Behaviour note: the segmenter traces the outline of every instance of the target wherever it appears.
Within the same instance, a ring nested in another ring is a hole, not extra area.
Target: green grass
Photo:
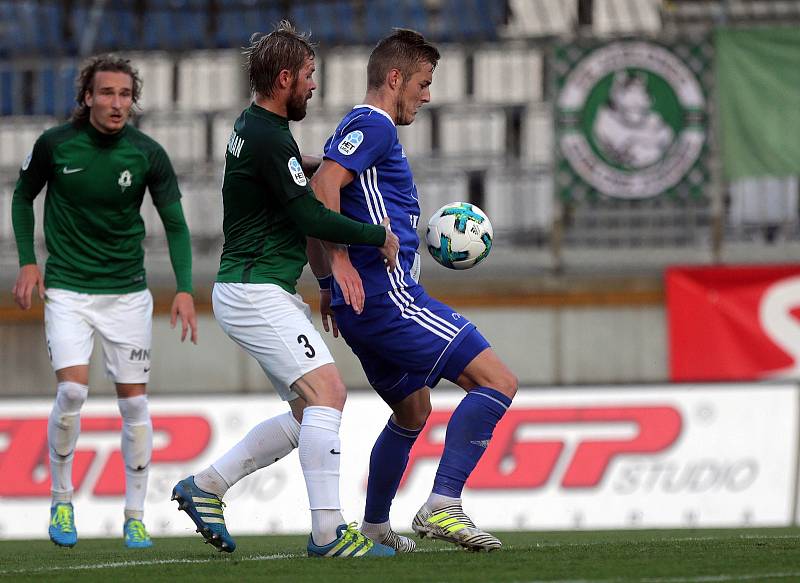
[[[99,581],[180,582],[261,581],[303,583],[371,582],[386,583],[529,583],[538,581],[581,582],[708,583],[735,581],[800,581],[800,529],[751,529],[743,530],[691,530],[499,533],[504,549],[491,553],[470,553],[441,542],[423,541],[414,554],[385,559],[321,560],[304,557],[305,536],[238,537],[238,549],[231,555],[218,553],[197,538],[157,538],[152,549],[135,551],[123,549],[121,539],[80,540],[74,549],[57,548],[48,541],[0,541],[0,581]]]

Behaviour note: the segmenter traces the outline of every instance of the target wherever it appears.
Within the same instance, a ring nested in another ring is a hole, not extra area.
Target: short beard
[[[306,116],[307,110],[307,101],[306,96],[297,92],[297,84],[296,80],[292,87],[291,95],[286,105],[287,109],[287,118],[291,121],[300,121]]]

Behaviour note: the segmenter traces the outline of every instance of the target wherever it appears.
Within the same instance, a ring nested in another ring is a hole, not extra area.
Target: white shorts
[[[313,325],[309,306],[297,294],[291,295],[276,284],[217,283],[213,287],[212,300],[214,314],[223,331],[249,354],[256,359],[283,400],[290,401],[300,396],[290,388],[300,377],[309,372],[334,361],[320,334]]]
[[[51,288],[46,290],[45,309],[45,328],[48,351],[53,369],[57,371],[66,367],[89,364],[94,344],[94,332],[98,334],[103,348],[106,376],[116,383],[147,383],[149,379],[152,330],[153,302],[151,293],[147,290],[125,294],[89,294]]]

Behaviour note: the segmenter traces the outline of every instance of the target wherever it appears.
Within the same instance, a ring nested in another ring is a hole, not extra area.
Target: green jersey
[[[44,228],[48,257],[45,273],[45,286],[87,293],[127,293],[146,289],[142,243],[145,233],[145,226],[139,210],[147,187],[158,210],[179,201],[181,196],[173,169],[166,153],[156,142],[132,126],[127,126],[117,133],[110,135],[101,133],[89,123],[70,122],[43,132],[35,144],[33,150],[23,163],[15,190],[13,214],[21,265],[35,263],[32,239],[32,202],[46,183]],[[178,273],[179,291],[191,291],[191,261],[189,245],[188,273]]]
[[[220,266],[216,281],[228,283],[270,283],[278,285],[290,293],[295,293],[297,281],[306,263],[306,235],[336,242],[382,246],[386,237],[384,227],[356,222],[325,208],[315,197],[301,166],[301,154],[289,128],[288,119],[252,103],[237,119],[228,142],[222,191],[224,214],[223,226],[224,242]]]

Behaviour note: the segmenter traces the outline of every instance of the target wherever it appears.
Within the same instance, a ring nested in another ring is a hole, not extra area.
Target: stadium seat
[[[39,116],[8,116],[0,119],[0,168],[14,172],[18,169],[27,155],[31,150],[37,138],[44,130],[57,124],[57,120],[53,117]]]
[[[332,134],[347,109],[337,110],[312,115],[299,122],[295,122],[291,124],[291,131],[302,153],[312,155],[321,155],[326,141]]]
[[[76,106],[75,97],[76,93],[74,84],[77,73],[77,69],[73,61],[65,61],[60,63],[56,61],[53,65],[38,71],[38,88],[33,94],[35,98],[34,105],[34,114],[55,116],[60,119],[67,119]]]
[[[633,2],[626,0],[604,0],[594,3],[593,18],[593,31],[599,35],[626,33],[658,32],[661,28],[661,0],[640,0]]]
[[[800,182],[797,176],[788,177],[766,177],[738,179],[730,184],[730,205],[728,213],[728,226],[744,235],[751,234],[760,231],[770,243],[782,226],[796,224],[799,211],[798,192],[800,192]]]
[[[523,160],[530,163],[544,165],[550,164],[553,156],[553,123],[551,110],[547,103],[530,103],[527,107],[522,121],[523,125],[522,132],[522,145],[521,152]]]
[[[434,106],[442,104],[459,103],[464,100],[466,93],[466,86],[467,74],[466,59],[464,50],[455,45],[439,45],[441,58],[435,70],[431,87],[431,102]]]
[[[398,137],[405,153],[412,161],[420,158],[425,159],[430,156],[432,149],[432,122],[430,110],[424,107],[417,114],[415,121],[411,125],[398,127]]]
[[[8,116],[13,114],[15,110],[15,71],[0,64],[0,94],[0,115],[4,116]]]
[[[324,96],[324,104],[326,108],[331,108],[351,107],[363,100],[366,90],[366,69],[369,53],[369,49],[362,47],[338,49],[326,53],[323,71],[324,81],[322,88]]]
[[[242,57],[238,51],[217,50],[219,51],[197,51],[178,61],[178,91],[177,102],[180,109],[188,111],[217,111],[247,105],[248,84],[244,74]]]
[[[270,30],[273,24],[286,17],[277,6],[255,0],[222,0],[215,27],[214,46],[221,48],[237,48],[246,46],[252,33],[257,32],[266,32]]]
[[[174,108],[173,95],[173,85],[174,67],[172,58],[168,52],[147,52],[127,54],[138,71],[142,80],[143,89],[139,104],[145,113],[163,110],[170,110]]]
[[[214,175],[197,179],[188,178],[181,182],[182,200],[183,211],[192,236],[193,244],[207,247],[221,241],[222,237],[221,227],[223,219],[221,190],[222,176],[221,172]],[[206,249],[206,254],[210,250]]]
[[[509,7],[512,18],[508,24],[500,30],[500,35],[507,38],[527,38],[539,36],[567,35],[572,31],[577,15],[577,2],[565,2],[561,0],[509,0]]]
[[[527,231],[536,230],[544,233],[550,231],[554,219],[555,205],[551,182],[548,175],[528,170],[524,168],[509,168],[491,169],[486,173],[484,210],[491,219],[495,231]]]
[[[499,155],[505,152],[506,144],[505,138],[506,120],[505,113],[501,110],[476,107],[451,107],[441,110],[439,127],[440,139],[440,150],[442,154],[455,156],[468,154],[483,157],[487,155]]]
[[[483,49],[476,52],[474,56],[474,97],[476,101],[487,103],[523,103],[531,101],[541,101],[543,93],[542,64],[542,56],[540,51],[520,45]]]
[[[447,203],[458,201],[464,201],[468,199],[468,183],[466,173],[459,171],[444,171],[438,168],[435,172],[423,171],[415,172],[415,178],[421,211],[419,223],[419,230],[424,234],[427,223],[432,214]]]
[[[175,165],[189,167],[194,164],[206,162],[206,115],[174,112],[165,112],[157,114],[144,115],[138,127],[162,145]]]
[[[324,43],[350,43],[362,41],[356,33],[355,22],[355,14],[350,1],[336,0],[328,2],[302,3],[295,3],[291,6],[290,19],[301,32],[310,32],[314,41]]]
[[[504,16],[504,3],[493,0],[444,0],[440,10],[439,25],[432,37],[444,41],[460,41],[493,40],[498,37],[498,31]]]
[[[365,27],[364,36],[360,39],[353,39],[353,42],[365,42],[374,43],[391,32],[392,27],[408,28],[419,32],[425,35],[429,35],[429,30],[426,6],[424,0],[372,0],[365,11],[364,16]]]

